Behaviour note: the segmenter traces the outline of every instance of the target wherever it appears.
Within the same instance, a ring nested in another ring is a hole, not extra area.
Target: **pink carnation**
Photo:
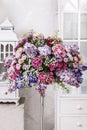
[[[67,64],[62,62],[57,62],[56,65],[56,70],[59,71],[62,69],[66,69],[67,68]]]
[[[46,73],[43,71],[44,72],[40,72],[38,76],[38,80],[40,83],[47,84],[51,84],[53,82],[54,78],[53,73],[52,72]]]
[[[56,44],[56,45],[52,47],[53,52],[56,57],[61,56],[61,57],[65,57],[66,56],[66,52],[64,47],[62,45]]]
[[[41,67],[42,67],[43,60],[39,57],[37,57],[33,59],[32,62],[32,66],[36,69],[40,68]]]
[[[54,71],[55,69],[55,65],[49,64],[49,66],[48,66],[50,70],[50,71]]]

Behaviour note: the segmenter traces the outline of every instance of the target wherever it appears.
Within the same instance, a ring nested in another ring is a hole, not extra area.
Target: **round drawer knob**
[[[82,127],[82,124],[79,122],[77,122],[77,127]]]
[[[79,105],[78,104],[76,108],[79,110],[82,110],[82,107]]]
[[[9,92],[5,92],[5,95],[9,94],[7,93]]]

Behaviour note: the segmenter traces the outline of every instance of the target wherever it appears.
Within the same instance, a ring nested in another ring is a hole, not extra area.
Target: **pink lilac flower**
[[[8,90],[10,93],[11,93],[17,89],[17,82],[14,80],[11,84]]]
[[[35,57],[32,61],[32,66],[36,69],[43,67],[42,66],[43,60],[39,57]]]
[[[12,80],[16,80],[17,79],[17,75],[16,74],[12,67],[10,67],[7,72],[10,79]]]
[[[11,64],[11,66],[12,66],[17,63],[17,59],[15,58],[14,58]]]
[[[20,70],[21,65],[19,64],[20,63],[16,64],[16,69],[19,70]]]
[[[38,47],[39,52],[41,56],[46,56],[50,54],[51,54],[51,48],[49,46],[45,45],[42,47]]]
[[[79,63],[78,62],[74,62],[73,65],[74,68],[78,68],[79,67]]]
[[[17,79],[17,75],[15,73],[15,72],[11,74],[9,74],[9,76],[11,80],[16,80]]]
[[[79,60],[79,59],[76,55],[74,58],[75,62],[78,62]]]
[[[62,57],[65,57],[66,55],[66,51],[63,45],[57,44],[56,45],[52,47],[53,52],[55,56],[56,57],[60,57],[58,56]]]
[[[72,61],[73,61],[73,56],[69,53],[67,53],[68,59]]]

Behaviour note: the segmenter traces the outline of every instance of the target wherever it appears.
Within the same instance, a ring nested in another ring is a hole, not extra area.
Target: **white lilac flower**
[[[37,55],[37,47],[30,43],[26,43],[24,47],[24,50],[28,57],[33,58]]]
[[[49,55],[50,53],[51,55],[51,48],[49,46],[45,45],[42,47],[38,47],[38,48],[40,55],[45,56]]]

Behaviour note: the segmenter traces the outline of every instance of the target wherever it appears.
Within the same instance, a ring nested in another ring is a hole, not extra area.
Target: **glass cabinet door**
[[[87,67],[87,13],[81,13],[80,18],[80,28],[81,26],[80,33],[80,50],[84,65],[86,65]],[[83,83],[81,85],[81,92],[80,90],[81,94],[87,94],[87,72],[86,70],[83,74]]]
[[[82,13],[81,16],[81,24],[80,22],[81,26],[81,33],[80,35],[81,37],[80,36],[81,40],[87,40],[87,14],[85,13],[86,14]]]
[[[2,76],[6,71],[6,69],[4,65],[3,61],[7,56],[12,55],[13,55],[14,52],[13,47],[13,42],[12,45],[9,41],[8,43],[6,42],[0,42],[0,82],[2,80]]]
[[[63,39],[64,43],[70,44],[74,43],[79,45],[82,58],[83,62],[83,64],[87,66],[87,1],[85,0],[74,0],[76,1],[70,0],[65,3],[64,2],[64,0],[62,0],[60,3],[62,3],[63,5],[62,7],[61,4],[60,5],[59,9],[61,10],[61,14],[62,14],[60,17],[61,20],[60,25],[61,23],[60,29],[61,35]],[[79,88],[74,88],[76,87],[71,86],[70,94],[87,94],[87,71],[83,72],[83,82]],[[62,92],[65,94],[67,94],[65,90]],[[72,12],[71,10],[72,8]]]
[[[78,18],[78,14],[74,13],[64,13],[63,20],[63,39],[66,40],[77,40],[78,38],[78,21],[77,23]]]
[[[87,42],[80,42],[80,50],[83,61],[84,65],[86,65],[87,67]],[[84,71],[83,74],[83,83],[81,85],[81,92],[80,90],[81,94],[87,94],[87,71]]]

